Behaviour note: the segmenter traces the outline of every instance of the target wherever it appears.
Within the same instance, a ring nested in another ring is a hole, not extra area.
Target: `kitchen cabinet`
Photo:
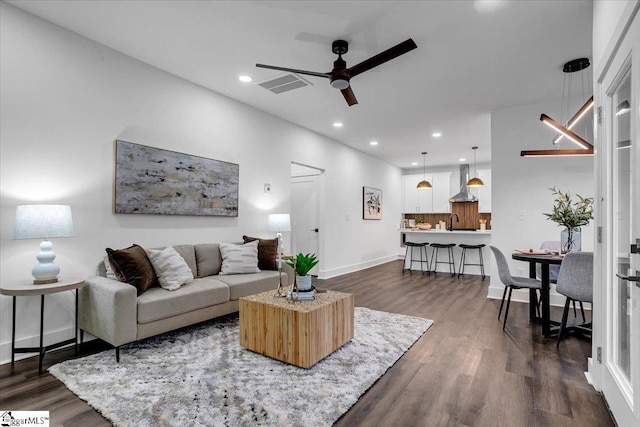
[[[480,213],[490,213],[492,209],[491,200],[491,169],[478,169],[477,172],[478,177],[484,182],[484,187],[479,187],[471,188],[472,194],[478,198],[478,209]]]
[[[450,185],[451,173],[436,173],[432,174],[426,174],[404,175],[404,213],[447,213],[450,209],[448,199],[450,196]],[[430,190],[417,190],[417,184],[424,179],[428,180],[434,187]]]

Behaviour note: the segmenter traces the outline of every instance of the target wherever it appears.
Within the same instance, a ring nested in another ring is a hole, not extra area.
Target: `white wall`
[[[593,32],[594,36],[592,40],[593,44],[593,55],[592,62],[594,65],[594,70],[598,70],[603,58],[602,58],[614,32],[617,28],[619,21],[622,16],[624,11],[628,4],[636,2],[639,0],[595,0],[593,4]]]
[[[554,132],[539,121],[541,112],[553,117],[560,117],[561,99],[551,102],[494,111],[492,117],[492,244],[502,250],[508,258],[512,275],[528,277],[528,264],[510,259],[509,254],[515,249],[538,248],[544,240],[560,240],[561,227],[546,218],[542,213],[551,211],[554,198],[549,188],[555,186],[565,192],[590,197],[594,196],[594,157],[552,157],[530,158],[520,157],[520,150],[550,149]],[[593,222],[588,226],[582,228],[582,250],[592,251],[594,244]],[[501,298],[504,287],[497,276],[491,278],[489,297]],[[551,304],[563,304],[564,299],[552,289]],[[528,294],[524,292],[512,298],[528,302]],[[518,211],[524,211],[526,220],[518,220]],[[493,271],[497,271],[495,260],[491,257]]]
[[[237,241],[244,235],[272,236],[266,226],[268,213],[289,212],[291,161],[326,169],[322,203],[326,208],[322,219],[321,276],[331,276],[396,258],[402,192],[401,170],[334,141],[180,79],[0,2],[0,121],[0,279],[3,284],[29,280],[39,242],[35,240],[12,240],[16,204],[46,202],[72,205],[76,237],[53,241],[63,276],[91,276],[106,247],[125,247],[135,242],[147,247],[186,243]],[[240,164],[240,197],[238,218],[134,215],[112,214],[113,142],[118,139]],[[71,335],[73,298],[70,292],[46,297],[46,342]],[[33,345],[38,329],[39,298],[22,297],[18,299],[17,345]],[[361,214],[362,185],[383,189],[383,221],[363,221]],[[0,297],[0,361],[9,360],[11,297]],[[263,194],[263,183],[272,184],[272,194]]]

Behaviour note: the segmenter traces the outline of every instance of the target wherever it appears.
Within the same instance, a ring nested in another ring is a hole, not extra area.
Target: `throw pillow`
[[[118,280],[132,285],[136,287],[138,296],[144,293],[150,287],[157,285],[157,277],[144,249],[140,246],[135,244],[128,248],[117,250],[106,248],[110,263]]]
[[[258,266],[260,270],[277,270],[277,260],[278,242],[278,238],[272,239],[263,239],[245,236],[243,236],[244,243],[255,241],[258,240]]]
[[[179,289],[183,285],[193,281],[193,274],[185,260],[172,246],[162,249],[150,249],[147,254],[155,272],[161,287],[171,291]]]
[[[231,274],[236,274],[255,273],[260,272],[258,265],[258,240],[241,245],[237,245],[232,243],[220,243],[220,252],[223,260],[221,268],[220,275]]]
[[[109,261],[108,255],[105,255],[104,260],[105,272],[106,278],[113,280],[118,280]]]

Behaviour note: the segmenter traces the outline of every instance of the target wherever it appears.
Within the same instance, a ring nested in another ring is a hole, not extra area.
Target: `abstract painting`
[[[238,217],[239,164],[230,163],[117,140],[116,145],[116,163],[114,209],[115,213],[215,216]]]
[[[369,187],[363,187],[363,219],[368,220],[380,220],[382,217],[381,204],[382,206],[382,190]]]

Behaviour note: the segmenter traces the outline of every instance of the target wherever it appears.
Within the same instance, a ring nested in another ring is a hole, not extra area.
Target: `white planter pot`
[[[311,289],[312,287],[312,276],[308,275],[302,276],[296,275],[296,280],[298,288],[301,291],[306,291]]]

